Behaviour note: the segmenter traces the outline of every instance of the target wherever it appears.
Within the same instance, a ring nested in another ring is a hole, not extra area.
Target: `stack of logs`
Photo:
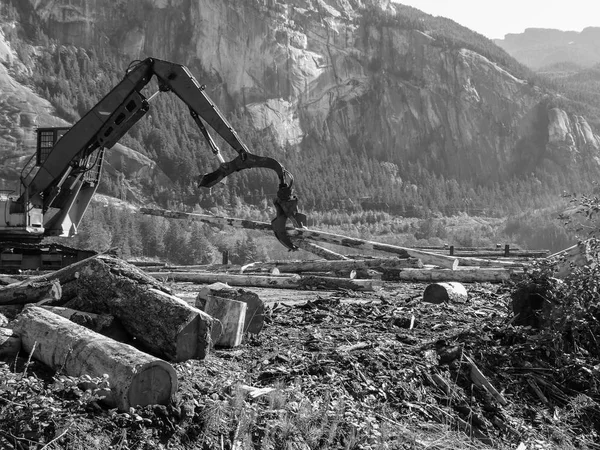
[[[103,401],[124,411],[131,406],[169,403],[177,390],[177,379],[175,371],[169,362],[177,362],[189,359],[203,359],[209,351],[213,317],[173,295],[166,286],[137,268],[119,259],[107,256],[96,256],[72,265],[53,273],[10,284],[0,289],[0,305],[20,305],[22,310],[11,323],[11,328],[0,328],[0,357],[16,353],[20,350],[56,370],[63,370],[70,376],[108,377],[111,388]]]

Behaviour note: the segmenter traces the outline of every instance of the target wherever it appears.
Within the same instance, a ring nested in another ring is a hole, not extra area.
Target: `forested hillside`
[[[360,12],[360,30],[384,33],[389,29],[418,31],[433,37],[432,44],[450,54],[465,49],[475,52],[545,94],[539,108],[539,118],[532,121],[533,133],[519,140],[519,157],[512,168],[503,169],[503,176],[491,177],[463,171],[462,176],[450,175],[449,168],[458,166],[449,155],[433,150],[439,131],[423,136],[408,153],[395,152],[380,142],[369,141],[369,134],[352,133],[346,136],[349,145],[331,146],[316,133],[306,133],[300,146],[281,142],[272,128],[257,129],[243,109],[222,105],[235,129],[254,153],[277,157],[293,175],[302,209],[324,219],[327,211],[339,214],[330,225],[369,224],[368,212],[381,212],[383,218],[404,217],[430,220],[434,216],[476,215],[499,218],[560,205],[562,191],[579,192],[588,191],[597,174],[593,166],[577,166],[577,172],[559,169],[552,159],[540,157],[540,150],[547,142],[547,110],[559,106],[570,112],[591,114],[592,124],[596,123],[596,98],[586,93],[598,83],[593,71],[575,87],[571,79],[568,89],[559,79],[551,83],[522,66],[491,41],[447,19],[435,18],[412,8],[398,5],[396,14],[391,15],[375,5]],[[162,207],[189,210],[211,210],[223,213],[255,215],[266,220],[270,213],[270,200],[277,190],[277,180],[270,171],[248,170],[231,175],[226,183],[208,191],[197,187],[198,175],[215,170],[217,163],[181,101],[167,93],[161,93],[152,101],[150,113],[129,131],[120,143],[155,160],[174,184],[168,188],[149,179],[141,181],[141,188],[148,199]],[[84,114],[122,78],[131,60],[108,45],[85,47],[61,44],[23,1],[11,0],[2,4],[0,12],[5,36],[29,71],[14,74],[18,81],[31,87],[55,106],[57,115],[72,123]],[[207,244],[211,231],[180,224],[164,227],[160,241],[150,245],[148,238],[157,232],[147,227],[157,227],[149,218],[127,223],[109,216],[99,216],[97,207],[87,217],[81,240],[98,249],[115,246],[133,255],[162,256],[181,259],[181,251],[166,245],[168,232],[179,236],[185,233],[190,247],[205,249],[203,255],[215,255],[221,250],[245,243],[252,250],[253,244],[244,236],[226,245]],[[413,68],[385,60],[385,52],[373,57],[369,67],[376,87],[378,82],[387,92],[385,73],[391,69],[413,89],[437,89]],[[200,63],[192,67],[195,76],[211,90],[211,83],[222,84],[218,74],[204,72]],[[101,192],[119,198],[121,190],[119,178],[104,177]],[[554,242],[540,242],[541,246],[561,246],[567,238],[552,230]],[[430,225],[429,235],[417,232],[420,237],[441,239]],[[211,257],[195,255],[188,262],[204,262]],[[558,86],[565,97],[560,99],[550,93]],[[497,238],[500,228],[483,239],[490,240]],[[373,115],[386,115],[386,110],[372,109]],[[226,152],[225,159],[233,159],[233,152]],[[372,108],[381,108],[381,103],[371,102]],[[148,97],[157,87],[149,86]],[[366,227],[357,233],[373,232]],[[128,236],[126,244],[118,240]],[[408,234],[416,235],[414,226]],[[354,105],[340,102],[349,108]]]

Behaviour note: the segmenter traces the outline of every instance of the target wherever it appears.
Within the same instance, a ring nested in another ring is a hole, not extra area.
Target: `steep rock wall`
[[[257,128],[272,131],[280,144],[311,145],[357,153],[366,152],[396,164],[425,158],[443,169],[445,176],[481,180],[499,180],[546,161],[577,161],[576,154],[595,164],[599,148],[586,144],[598,140],[583,118],[544,109],[545,92],[515,77],[481,55],[465,49],[447,49],[426,33],[366,22],[361,13],[366,5],[393,13],[394,3],[382,0],[295,0],[284,2],[272,0],[29,0],[34,11],[62,42],[96,47],[111,46],[132,59],[154,56],[187,64],[206,83],[213,99],[226,111],[243,108]],[[570,139],[558,139],[556,129],[569,129]]]

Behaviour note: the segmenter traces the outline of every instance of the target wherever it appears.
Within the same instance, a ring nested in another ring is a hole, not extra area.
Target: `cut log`
[[[0,305],[11,305],[43,302],[47,301],[52,302],[61,299],[62,295],[61,283],[57,280],[41,280],[31,279],[28,280],[0,287]]]
[[[206,301],[212,297],[224,298],[243,302],[247,305],[246,312],[244,330],[245,333],[258,334],[262,329],[264,325],[265,304],[256,293],[243,289],[237,289],[223,283],[219,282],[204,287],[198,292],[195,303],[196,307],[206,311]]]
[[[332,271],[336,272],[356,270],[361,270],[366,271],[370,269],[382,271],[394,269],[407,268],[422,268],[423,264],[419,259],[411,258],[375,258],[368,259],[337,261],[325,261],[321,260],[305,261],[286,261],[258,262],[247,265],[242,268],[243,272],[270,270],[275,267],[282,273],[323,272],[327,272]]]
[[[439,304],[447,302],[458,303],[466,303],[468,296],[467,291],[461,283],[453,282],[448,282],[446,283],[436,283],[428,285],[424,291],[423,296],[423,301],[428,303]]]
[[[162,358],[172,361],[181,361],[193,358],[202,359],[206,357],[210,346],[210,328],[213,320],[203,312],[170,294],[170,290],[156,280],[139,269],[116,258],[104,255],[93,257],[72,265],[44,277],[48,279],[59,279],[63,288],[63,297],[71,300],[62,306],[91,313],[112,315],[118,319],[125,328],[136,340],[136,344]]]
[[[314,254],[326,260],[332,261],[341,260],[347,260],[348,258],[341,254],[337,253],[318,245],[306,241],[301,239],[293,239],[292,242],[300,248],[306,251]]]
[[[18,354],[21,349],[21,339],[12,329],[6,328],[0,328],[0,358],[14,358]]]
[[[210,284],[220,282],[224,282],[233,286],[259,287],[289,289],[310,289],[333,290],[342,289],[362,291],[373,291],[381,285],[375,280],[361,280],[329,277],[273,276],[261,276],[229,274],[206,273],[190,272],[150,272],[149,275],[155,276],[159,279],[164,279],[177,282],[189,282],[201,284]]]
[[[177,374],[171,365],[162,360],[142,352],[131,346],[103,336],[40,307],[29,306],[20,314],[15,323],[15,332],[20,335],[24,352],[33,354],[33,358],[44,363],[55,370],[63,370],[67,375],[77,377],[85,375],[95,378],[107,374],[110,385],[110,391],[103,401],[122,410],[127,410],[131,407],[158,404],[167,404],[172,400],[177,389]]]
[[[452,281],[472,283],[475,282],[504,282],[522,273],[516,270],[500,268],[467,268],[455,270],[441,269],[412,269],[397,269],[385,271],[382,276],[382,281],[403,281],[426,282],[435,282]]]
[[[205,303],[204,311],[209,315],[218,321],[218,335],[213,331],[214,346],[230,348],[238,346],[242,343],[247,306],[246,303],[224,298],[214,296],[210,296]]]

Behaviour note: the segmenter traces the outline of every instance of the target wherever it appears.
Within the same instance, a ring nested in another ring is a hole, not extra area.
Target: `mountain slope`
[[[466,197],[487,206],[508,197],[506,189],[514,189],[515,176],[524,180],[515,194],[529,201],[555,192],[586,177],[570,180],[569,173],[597,175],[600,140],[583,116],[574,114],[563,101],[559,106],[551,92],[532,77],[530,73],[490,41],[446,19],[434,18],[417,10],[382,0],[297,0],[284,3],[273,0],[225,1],[154,0],[110,2],[106,0],[68,0],[12,2],[30,46],[23,45],[21,54],[30,57],[34,71],[40,69],[44,51],[52,61],[63,58],[59,44],[77,46],[70,52],[78,58],[83,47],[92,61],[111,61],[113,78],[131,60],[152,56],[187,64],[221,109],[234,116],[234,124],[254,152],[276,157],[292,169],[309,208],[331,208],[346,200],[355,203],[367,197],[375,204],[398,205],[400,212],[416,205],[464,207]],[[193,129],[170,103],[152,115],[151,123],[142,121],[128,144],[155,160],[183,190],[192,191],[193,177],[215,165],[195,142]],[[262,195],[273,183],[266,175],[242,174],[226,188],[231,196]],[[25,27],[25,20],[51,43],[42,51],[30,45],[41,41]],[[532,172],[542,179],[544,189],[536,189]],[[194,191],[192,196],[203,199],[202,193]]]

